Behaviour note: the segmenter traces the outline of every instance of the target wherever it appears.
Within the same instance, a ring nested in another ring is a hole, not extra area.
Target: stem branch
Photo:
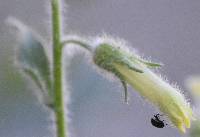
[[[82,41],[78,39],[67,39],[69,40],[65,40],[62,42],[62,46],[64,46],[71,43],[71,44],[75,44],[80,46],[88,50],[88,51],[92,51],[92,46],[87,43]]]

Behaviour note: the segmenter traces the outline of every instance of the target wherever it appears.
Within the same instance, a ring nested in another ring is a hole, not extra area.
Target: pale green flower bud
[[[110,41],[104,39],[99,41],[94,51],[94,55],[93,59],[96,65],[112,73],[120,79],[125,88],[126,93],[126,83],[130,84],[132,87],[140,93],[140,95],[152,103],[160,109],[171,121],[180,131],[185,132],[185,128],[190,128],[190,121],[193,115],[192,109],[191,109],[189,104],[186,100],[183,94],[177,89],[173,87],[148,68],[151,67],[155,67],[160,66],[159,64],[146,61],[142,59],[136,55],[131,53],[122,47],[116,42]]]

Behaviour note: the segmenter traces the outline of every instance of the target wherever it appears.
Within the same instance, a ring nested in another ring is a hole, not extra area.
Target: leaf
[[[17,62],[24,73],[30,77],[41,90],[42,91],[47,93],[44,94],[47,94],[51,92],[51,83],[50,72],[49,61],[47,57],[42,43],[37,34],[33,33],[30,28],[29,28],[19,21],[15,19],[11,18],[13,19],[9,19],[8,21],[12,26],[16,27],[19,32],[19,43],[20,41],[19,47],[17,51]]]
[[[33,73],[38,80],[35,80],[37,79],[32,76],[34,75],[29,75],[36,83],[39,86],[37,87],[41,87],[37,83],[39,82],[43,89],[41,90],[50,90],[51,84],[50,79],[50,75],[49,62],[44,50],[42,43],[35,37],[32,32],[27,30],[26,33],[22,34],[24,35],[22,39],[21,40],[20,46],[18,52],[17,59],[22,69],[25,71],[30,70],[28,71]],[[29,74],[31,73],[27,73]]]

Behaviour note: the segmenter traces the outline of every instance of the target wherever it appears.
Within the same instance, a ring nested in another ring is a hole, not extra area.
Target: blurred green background
[[[190,95],[184,86],[184,81],[187,76],[200,73],[200,45],[199,47],[200,39],[200,1],[196,0],[113,0],[65,0],[66,3],[64,13],[64,20],[65,27],[63,28],[66,33],[75,33],[87,36],[95,36],[104,32],[116,36],[126,39],[138,50],[140,54],[149,57],[153,60],[162,62],[166,65],[158,72],[168,77],[171,82],[176,81],[188,98],[192,101]],[[123,102],[122,93],[123,89],[118,81],[110,81],[100,75],[91,65],[83,53],[77,53],[71,60],[70,66],[66,67],[68,78],[69,87],[71,94],[69,106],[70,128],[70,137],[182,137],[186,137],[187,135],[180,134],[178,130],[170,126],[162,129],[158,129],[152,126],[150,122],[151,117],[158,112],[155,108],[142,99],[135,91],[129,88],[130,94],[130,102],[128,106]],[[46,110],[40,104],[35,94],[38,89],[21,76],[14,63],[14,53],[16,45],[16,41],[9,28],[4,23],[7,17],[12,16],[17,17],[30,26],[35,29],[45,38],[49,40],[50,24],[49,18],[50,14],[49,0],[0,0],[0,137],[53,137],[55,136],[51,133],[55,131],[51,128],[52,123],[50,111]]]

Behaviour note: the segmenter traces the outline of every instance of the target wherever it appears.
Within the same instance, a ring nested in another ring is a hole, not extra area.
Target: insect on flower
[[[182,133],[186,133],[186,128],[190,128],[190,124],[193,117],[193,111],[189,103],[185,97],[180,91],[180,90],[172,86],[155,73],[152,68],[160,67],[161,64],[150,62],[141,58],[136,54],[129,51],[122,43],[118,42],[113,39],[113,41],[107,40],[107,38],[102,38],[100,42],[95,47],[93,59],[95,64],[102,69],[107,70],[105,71],[110,72],[113,74],[121,81],[124,88],[125,96],[126,103],[128,99],[127,88],[127,84],[133,87],[135,91],[138,91],[141,96],[145,98],[154,105],[157,106],[160,111],[165,114],[175,127],[176,126]],[[163,128],[165,125],[163,121],[159,120],[158,115],[154,115],[153,124],[156,127]]]
[[[164,120],[161,121],[159,116],[162,116],[160,114],[156,114],[155,116],[154,114],[154,118],[151,118],[151,124],[156,127],[159,128],[164,128],[165,125],[168,125],[164,123]]]

